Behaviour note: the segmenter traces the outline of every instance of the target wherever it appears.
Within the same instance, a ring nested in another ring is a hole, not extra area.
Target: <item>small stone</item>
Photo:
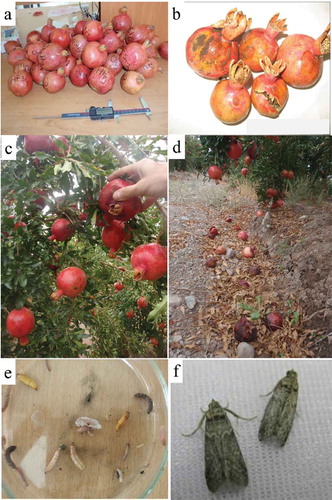
[[[254,358],[255,353],[254,348],[250,344],[245,342],[241,342],[238,346],[237,350],[238,352],[238,357],[241,358]]]
[[[180,342],[182,340],[182,336],[180,335],[173,335],[175,336],[170,336],[170,337],[169,341],[172,342]]]
[[[194,296],[190,295],[191,296],[186,296],[185,299],[186,304],[189,309],[193,309],[194,308],[196,304],[196,300]]]
[[[232,249],[231,248],[227,248],[226,256],[224,257],[231,259],[235,257],[236,256],[236,252]]]
[[[169,306],[172,307],[177,307],[181,305],[182,303],[182,298],[180,296],[176,295],[170,295],[169,298]]]

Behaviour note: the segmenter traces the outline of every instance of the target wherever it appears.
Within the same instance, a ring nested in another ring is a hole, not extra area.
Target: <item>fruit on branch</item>
[[[79,295],[85,289],[87,282],[87,278],[85,273],[82,269],[75,267],[68,267],[61,271],[58,276],[56,280],[57,290],[51,294],[51,299],[56,302],[63,295],[68,297],[73,298]]]
[[[141,245],[135,248],[130,259],[132,267],[134,271],[134,281],[143,280],[155,281],[163,276],[167,273],[167,249],[159,244],[157,243],[150,243]]]
[[[13,337],[19,338],[20,345],[24,346],[29,344],[28,336],[33,330],[35,326],[35,320],[34,315],[30,309],[24,307],[20,309],[13,310],[8,314],[6,322],[6,327],[10,335]]]

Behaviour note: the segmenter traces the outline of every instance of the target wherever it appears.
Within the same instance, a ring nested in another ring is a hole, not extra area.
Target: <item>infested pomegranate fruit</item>
[[[155,243],[150,243],[141,245],[135,248],[130,258],[132,267],[134,271],[134,280],[145,280],[154,281],[165,275],[167,271],[167,249],[159,244]]]
[[[72,225],[68,220],[69,219],[57,219],[52,225],[51,229],[52,235],[48,239],[52,240],[51,241],[55,240],[60,241],[64,241],[69,239],[73,236],[74,229]]]
[[[210,179],[219,180],[222,178],[222,171],[220,167],[216,165],[213,165],[208,168],[208,174],[210,178]]]
[[[240,342],[249,342],[254,341],[257,337],[257,329],[253,322],[249,320],[246,316],[242,316],[237,322],[234,327],[235,338]]]
[[[263,210],[259,210],[256,212],[256,216],[259,217],[263,216],[265,213]]]
[[[51,299],[56,302],[63,295],[68,297],[73,298],[79,295],[86,287],[87,279],[85,272],[81,269],[76,267],[68,267],[61,271],[58,276],[56,280],[57,290],[51,294]]]
[[[283,79],[279,76],[287,65],[280,59],[273,64],[267,56],[260,60],[260,65],[264,72],[264,74],[260,75],[254,79],[252,87],[251,98],[253,105],[261,115],[273,118],[278,116],[284,107],[288,99],[288,89]]]
[[[230,223],[234,222],[233,221],[232,217],[226,217],[225,220],[225,222]]]
[[[245,231],[240,231],[238,234],[238,238],[244,241],[246,241],[248,238],[248,233]]]
[[[132,309],[130,310],[125,313],[128,318],[132,318],[134,315],[135,314],[133,310]]]
[[[140,197],[133,197],[125,201],[118,201],[114,200],[113,195],[116,190],[130,186],[134,183],[133,182],[117,178],[108,183],[102,190],[100,193],[98,202],[101,209],[105,212],[112,216],[112,218],[117,220],[126,221],[138,214],[142,208],[142,203]]]
[[[209,234],[211,234],[215,236],[219,234],[218,231],[218,229],[214,226],[212,226],[209,230]]]
[[[205,78],[216,79],[227,76],[229,71],[231,60],[238,61],[238,44],[233,40],[250,27],[251,19],[247,19],[243,13],[234,8],[228,12],[225,20],[222,20],[211,26],[200,28],[193,33],[187,41],[186,46],[186,56],[188,65],[199,75]]]
[[[290,35],[284,39],[278,51],[278,58],[282,59],[285,63],[286,67],[281,75],[283,79],[287,84],[297,88],[307,88],[313,86],[321,76],[323,64],[323,55],[329,53],[330,49],[330,36],[329,38],[330,24],[316,41],[310,36],[298,34]]]
[[[50,42],[50,35],[53,30],[57,28],[52,24],[52,20],[50,19],[48,19],[46,25],[44,25],[41,31],[41,36],[42,40],[48,43]]]
[[[250,287],[249,283],[245,280],[238,280],[238,282],[237,282],[239,286],[240,286],[247,289]]]
[[[138,298],[137,301],[138,308],[140,309],[144,308],[148,306],[148,300],[143,296],[142,296]]]
[[[128,10],[126,6],[124,6],[119,10],[119,14],[113,17],[112,21],[113,29],[117,32],[121,31],[122,32],[126,33],[130,28],[132,24],[132,20],[128,14],[127,13]]]
[[[242,170],[241,168],[241,173],[243,176],[247,176],[249,172],[249,169],[247,168],[243,168]]]
[[[104,226],[102,233],[102,240],[105,246],[106,246],[110,249],[108,254],[110,257],[114,257],[116,252],[121,248],[123,241],[127,240],[127,235],[124,222],[113,220],[110,226]]]
[[[34,315],[31,310],[30,310],[25,307],[17,310],[15,309],[10,312],[7,317],[6,322],[6,327],[10,335],[13,337],[19,338],[20,345],[24,346],[29,344],[28,336],[33,330],[35,326],[35,320]]]
[[[239,56],[243,61],[252,71],[257,72],[261,71],[259,60],[267,55],[273,63],[276,59],[279,47],[276,41],[276,36],[286,30],[286,19],[278,20],[279,14],[275,14],[270,20],[266,29],[260,28],[256,28],[249,31],[244,35],[239,45]]]
[[[251,101],[249,91],[245,88],[245,84],[249,81],[251,74],[249,67],[244,64],[242,60],[237,61],[231,60],[229,67],[229,79],[219,81],[216,85],[212,93],[210,100],[211,107],[216,117],[224,123],[229,124],[236,124],[243,120],[249,113],[251,105]]]
[[[212,268],[216,267],[217,261],[215,258],[211,257],[209,258],[205,261],[206,268],[207,267]]]
[[[46,152],[52,152],[54,149],[54,143],[51,137],[46,135],[24,135],[24,149],[28,154],[32,154],[37,151]]]
[[[115,293],[117,293],[124,288],[124,285],[120,282],[118,281],[114,283]]]
[[[253,276],[261,274],[261,270],[260,266],[250,266],[248,270],[248,273]]]
[[[241,227],[240,226],[236,224],[237,225],[234,225],[233,229],[237,231],[240,231],[241,229]]]
[[[245,247],[243,250],[243,256],[246,258],[253,258],[254,256],[254,249],[253,251],[252,247]]]
[[[227,248],[223,246],[218,246],[215,251],[216,254],[219,255],[225,255],[227,252]]]
[[[242,145],[241,141],[234,139],[230,142],[228,150],[227,149],[226,154],[230,159],[237,160],[241,157],[242,153]]]
[[[266,325],[271,331],[275,331],[283,327],[283,319],[281,315],[279,313],[275,312],[271,312],[271,313],[265,315],[264,317],[264,321]]]

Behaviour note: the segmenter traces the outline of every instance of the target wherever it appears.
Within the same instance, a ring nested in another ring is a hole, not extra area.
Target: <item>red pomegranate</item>
[[[167,273],[167,249],[159,244],[155,243],[150,243],[141,245],[135,248],[130,258],[132,267],[134,271],[134,281],[143,280],[155,281],[163,276]]]
[[[146,42],[144,42],[142,46],[140,43],[130,43],[126,45],[120,54],[120,60],[122,65],[127,71],[132,70],[130,71],[135,71],[145,64],[148,58],[146,51]]]
[[[235,338],[240,342],[249,342],[254,341],[257,337],[257,329],[254,324],[254,323],[249,320],[246,316],[242,316],[237,322],[234,327]]]
[[[61,45],[62,48],[65,49],[69,46],[71,39],[70,35],[69,35],[65,29],[59,28],[55,28],[57,29],[52,30],[50,34],[50,41],[51,43],[55,43]]]
[[[46,206],[47,202],[48,201],[44,198],[49,196],[49,191],[44,189],[33,188],[33,192],[38,196],[35,200],[31,201],[38,209],[42,210]]]
[[[85,86],[88,82],[90,73],[90,69],[86,66],[84,65],[80,59],[76,60],[76,64],[70,72],[69,77],[73,85],[80,87],[81,87]]]
[[[41,31],[41,37],[44,42],[49,43],[50,39],[50,35],[53,30],[57,28],[54,25],[53,27],[52,20],[50,19],[48,19],[46,25],[44,25]]]
[[[247,168],[243,168],[242,170],[241,168],[241,173],[243,176],[247,176],[249,172],[249,169]]]
[[[154,348],[158,347],[159,343],[158,339],[154,338],[156,337],[151,337],[149,341],[153,347],[156,347]]]
[[[235,8],[229,11],[225,20],[222,20],[215,24],[207,27],[200,28],[191,35],[186,44],[186,54],[187,62],[192,69],[200,76],[211,79],[216,79],[227,76],[229,71],[230,61],[238,61],[238,43],[233,40],[250,27],[251,19],[247,20],[246,16]]]
[[[65,87],[66,83],[65,72],[63,67],[61,67],[56,70],[48,72],[45,76],[43,82],[43,87],[47,92],[52,94],[60,91]]]
[[[287,65],[281,60],[277,60],[273,65],[267,56],[260,60],[260,65],[264,72],[264,74],[260,75],[254,79],[251,94],[251,99],[254,106],[261,115],[273,118],[278,116],[284,107],[288,99],[288,89],[283,79],[279,76],[283,71]]]
[[[15,65],[18,61],[26,58],[27,56],[26,51],[27,50],[21,47],[17,47],[10,50],[10,51],[8,55],[8,63],[12,65]]]
[[[125,33],[128,31],[132,24],[132,21],[130,17],[127,13],[128,10],[126,6],[123,6],[119,11],[118,15],[113,17],[112,21],[113,29],[117,32],[121,31]]]
[[[116,190],[132,185],[133,182],[117,178],[108,183],[102,190],[100,193],[98,202],[101,209],[112,216],[115,220],[127,221],[139,213],[142,208],[142,203],[140,197],[134,197],[125,201],[118,201],[114,200],[113,195]]]
[[[148,300],[143,296],[142,296],[137,299],[137,305],[139,309],[140,309],[144,308],[148,306]]]
[[[264,321],[266,325],[271,331],[275,331],[283,327],[283,319],[281,315],[279,313],[275,312],[271,312],[271,313],[265,315],[264,317]]]
[[[7,54],[12,50],[15,48],[20,47],[21,47],[21,43],[17,40],[8,40],[4,45],[5,50]]]
[[[106,49],[108,54],[115,52],[119,49],[123,47],[124,43],[124,35],[121,31],[117,33],[112,29],[107,29],[100,41],[100,43],[106,46]]]
[[[77,296],[85,289],[87,282],[87,278],[85,273],[82,269],[75,267],[68,267],[61,271],[56,280],[56,284],[59,289],[52,293],[50,297],[53,301],[57,301],[62,295],[72,298]]]
[[[229,79],[219,81],[216,85],[212,93],[210,100],[210,104],[214,114],[221,122],[228,124],[235,124],[241,122],[249,113],[251,105],[251,101],[249,92],[245,87],[246,83],[249,81],[251,74],[249,67],[244,64],[242,60],[237,61],[231,60],[229,67]]]
[[[258,148],[256,143],[254,142],[253,142],[248,149],[247,152],[248,155],[252,160],[257,159],[257,158],[259,155],[257,151]]]
[[[45,45],[41,52],[38,55],[38,63],[43,69],[48,71],[52,71],[56,70],[61,67],[65,64],[68,52],[62,48],[59,44],[50,43]]]
[[[22,70],[18,70],[11,75],[8,80],[8,88],[15,96],[22,97],[29,93],[32,89],[33,85],[33,79],[30,73],[29,73],[23,69]]]
[[[127,240],[127,235],[124,222],[113,220],[111,226],[104,226],[102,233],[102,240],[105,246],[106,246],[110,249],[108,254],[110,257],[114,257],[116,252],[121,248],[123,241]]]
[[[105,66],[100,66],[93,69],[89,76],[88,81],[89,86],[96,92],[103,95],[109,92],[113,87],[115,80],[115,76],[112,70]]]
[[[154,35],[154,31],[155,27],[152,25],[143,24],[141,25],[137,25],[131,26],[131,28],[127,31],[125,40],[127,44],[135,42],[135,43],[139,43],[141,44],[145,42],[146,40],[150,40],[152,39]]]
[[[163,41],[158,47],[158,51],[161,57],[164,59],[168,60],[168,41]],[[153,41],[152,42],[153,44]]]
[[[43,83],[45,76],[45,75],[49,72],[41,68],[41,66],[37,63],[31,67],[31,75],[35,83],[40,84],[38,85],[43,85]]]
[[[69,48],[71,53],[76,59],[80,59],[84,48],[88,43],[88,42],[82,34],[76,34],[71,40]]]
[[[114,283],[115,293],[117,293],[124,288],[124,285],[120,282],[118,281]]]
[[[321,36],[316,40],[309,36],[305,35],[291,35],[284,39],[278,51],[278,58],[282,59],[286,64],[286,68],[281,75],[283,79],[287,84],[297,88],[307,88],[313,86],[318,80],[322,72],[323,62],[323,55],[329,53],[330,49],[330,36],[329,38],[330,24]]]
[[[120,60],[120,54],[116,53],[113,53],[108,55],[105,65],[105,67],[109,68],[114,74],[115,76],[120,73],[123,68],[123,67]]]
[[[210,178],[216,180],[220,180],[222,177],[222,171],[220,167],[216,165],[213,165],[208,168],[208,174]]]
[[[73,236],[74,229],[72,225],[68,220],[69,219],[57,219],[53,224],[51,228],[52,235],[48,239],[52,241],[55,240],[60,241],[64,241],[69,239]]]
[[[128,93],[132,95],[136,94],[143,88],[145,84],[145,80],[144,76],[140,73],[136,71],[125,71],[122,75],[120,81],[120,85],[123,90]]]
[[[132,309],[130,310],[129,311],[125,313],[128,318],[132,318],[134,315],[135,314],[133,310]]]
[[[27,44],[32,43],[34,43],[38,41],[42,40],[42,37],[40,32],[36,30],[33,30],[27,34],[26,39]]]
[[[103,35],[103,28],[101,22],[94,20],[90,20],[92,21],[87,21],[84,26],[83,29],[82,33],[86,39],[90,42],[91,41],[97,41],[101,39]]]
[[[87,22],[86,18],[77,22],[74,28],[74,33],[77,34],[82,34],[84,27]]]
[[[84,46],[82,51],[81,58],[83,62],[87,67],[91,69],[96,68],[103,66],[107,59],[107,55],[106,46],[101,44],[97,41],[93,41]]]
[[[46,152],[50,152],[54,150],[54,143],[51,137],[46,135],[24,135],[24,149],[28,154],[32,154],[37,151]]]
[[[227,251],[227,248],[223,246],[218,246],[215,251],[216,254],[219,255],[226,255]]]
[[[240,231],[238,234],[238,238],[244,241],[246,241],[248,238],[248,233],[245,231]]]
[[[276,60],[278,49],[278,45],[275,39],[279,33],[286,30],[286,19],[280,20],[278,18],[279,14],[275,14],[270,20],[266,29],[260,28],[256,28],[249,31],[244,35],[239,45],[239,56],[250,69],[255,72],[260,72],[261,69],[259,61],[266,56],[268,56],[272,63]]]
[[[29,73],[31,73],[31,70],[34,64],[33,63],[30,59],[23,59],[19,61],[14,65],[13,72],[25,71]]]
[[[256,212],[256,216],[259,217],[263,216],[265,213],[263,210],[259,210]]]
[[[39,54],[40,54],[45,45],[45,42],[41,41],[30,44],[26,47],[27,55],[28,59],[34,63],[37,63]]]
[[[226,155],[231,159],[236,160],[240,158],[242,154],[242,143],[238,140],[234,139],[230,141],[229,148],[226,152]]]
[[[19,338],[20,345],[24,346],[29,344],[28,336],[33,330],[35,326],[35,320],[34,315],[31,310],[24,307],[21,309],[13,310],[8,314],[6,322],[6,327],[10,335],[13,337]]]

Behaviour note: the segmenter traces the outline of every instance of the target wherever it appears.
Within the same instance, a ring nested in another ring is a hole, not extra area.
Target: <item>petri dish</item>
[[[16,385],[11,387],[8,405],[2,415],[2,441],[3,449],[16,446],[10,457],[23,473],[30,486],[25,486],[17,471],[8,466],[4,457],[2,469],[4,497],[13,498],[144,498],[149,495],[158,481],[166,465],[168,452],[167,447],[161,438],[163,430],[167,431],[167,418],[168,406],[167,385],[161,370],[161,366],[167,374],[166,360],[56,360],[16,360],[16,373],[27,375],[36,382],[38,389],[34,389],[17,380]],[[75,422],[80,417],[89,417],[97,420],[103,428],[88,432],[79,432]],[[80,470],[71,459],[70,446],[72,442],[86,469]],[[45,473],[46,468],[60,445],[66,446],[52,470]],[[136,392],[149,395],[153,401],[153,410],[148,414],[148,401],[135,397]],[[130,415],[123,427],[116,431],[117,422],[128,411]],[[3,406],[10,386],[3,386]],[[129,442],[128,456],[124,459],[125,450]]]

